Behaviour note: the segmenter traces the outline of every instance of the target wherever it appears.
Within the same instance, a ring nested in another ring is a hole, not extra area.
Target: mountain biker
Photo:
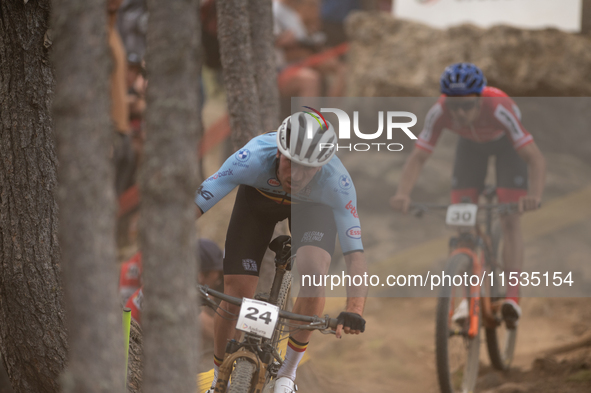
[[[506,273],[515,272],[521,274],[524,256],[524,247],[520,224],[520,212],[537,209],[540,205],[545,179],[545,160],[532,137],[521,124],[521,114],[515,102],[501,90],[486,86],[486,78],[478,67],[470,63],[456,63],[446,68],[440,79],[440,88],[442,95],[426,116],[424,128],[403,169],[397,192],[390,200],[392,207],[406,213],[410,204],[410,194],[424,164],[431,154],[442,131],[446,128],[459,135],[453,173],[451,198],[453,203],[459,203],[466,197],[476,204],[479,194],[483,191],[489,156],[496,156],[497,197],[500,203],[518,202],[519,213],[502,216],[503,246],[502,254]],[[521,314],[519,303],[519,286],[508,286],[506,299],[502,307],[502,313],[508,327],[515,327]]]
[[[226,238],[224,261],[224,291],[231,296],[252,298],[256,289],[261,262],[277,222],[288,218],[292,235],[292,250],[296,250],[298,270],[300,274],[327,274],[338,233],[350,275],[365,273],[366,265],[360,233],[360,225],[356,207],[356,193],[349,174],[335,154],[335,147],[327,148],[328,144],[336,145],[336,135],[332,124],[301,111],[285,119],[277,131],[255,137],[226,161],[216,173],[204,181],[197,191],[196,200],[199,216],[207,211],[234,188],[239,186]],[[306,349],[311,332],[297,329],[290,334],[285,360],[274,382],[274,391],[283,393],[295,391],[296,368]],[[210,392],[214,390],[219,367],[223,360],[227,340],[235,336],[235,316],[240,308],[222,301],[219,314],[215,316],[214,381]],[[363,287],[349,287],[346,308],[339,316],[338,337],[343,333],[358,334],[364,331],[365,322],[362,317],[367,289]],[[302,288],[292,312],[308,315],[320,315],[324,307],[324,288]]]

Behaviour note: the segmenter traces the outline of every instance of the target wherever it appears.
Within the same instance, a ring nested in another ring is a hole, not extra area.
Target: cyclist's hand
[[[519,210],[520,214],[521,212],[530,211],[538,209],[541,205],[541,199],[537,197],[528,195],[528,196],[521,197],[519,201]]]
[[[390,198],[390,204],[393,209],[407,214],[411,201],[410,197],[407,195],[397,194]]]
[[[365,331],[365,320],[359,314],[350,312],[344,312],[346,311],[340,313],[337,319],[338,323],[336,331],[336,337],[341,338],[343,330],[347,334],[359,334]]]

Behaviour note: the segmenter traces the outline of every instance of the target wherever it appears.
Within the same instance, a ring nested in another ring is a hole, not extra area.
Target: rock
[[[390,14],[380,13],[356,12],[349,17],[346,23],[347,32],[352,41],[348,59],[350,70],[347,95],[380,97],[387,96],[439,96],[439,77],[446,66],[454,62],[467,61],[477,64],[487,76],[490,85],[500,88],[512,96],[591,96],[591,40],[590,36],[571,34],[554,29],[526,30],[502,25],[484,29],[468,24],[443,30],[435,29],[419,23],[394,19]]]
[[[495,388],[501,385],[505,382],[503,377],[502,377],[500,372],[492,371],[485,374],[478,378],[478,388],[485,390]]]
[[[562,365],[555,359],[551,357],[545,357],[541,358],[536,358],[532,365],[533,370],[539,372],[543,372],[550,375],[554,375],[561,374],[564,370],[564,365]]]
[[[524,383],[506,383],[494,389],[485,391],[482,393],[527,393],[531,391],[531,385]]]

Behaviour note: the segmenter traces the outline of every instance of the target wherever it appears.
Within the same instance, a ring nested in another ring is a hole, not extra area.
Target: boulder
[[[436,29],[419,23],[395,19],[390,14],[382,13],[356,12],[350,15],[346,23],[347,32],[351,40],[351,47],[348,58],[350,70],[348,84],[348,96],[438,96],[439,78],[446,65],[465,60],[481,67],[491,86],[498,87],[512,96],[591,96],[591,37],[563,32],[556,29],[526,30],[501,25],[486,29],[467,24],[445,30]]]

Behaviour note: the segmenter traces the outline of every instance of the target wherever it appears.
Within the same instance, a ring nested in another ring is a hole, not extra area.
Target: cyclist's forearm
[[[528,195],[541,199],[545,184],[546,164],[545,159],[535,143],[528,144],[521,149],[518,152],[526,162],[528,166],[530,181]]]
[[[528,194],[537,198],[541,199],[543,191],[545,184],[545,162],[544,161],[530,166],[530,174],[531,182],[530,180],[529,190]]]
[[[362,315],[368,290],[365,280],[359,285],[353,285],[353,279],[350,285],[347,286],[347,301],[346,310],[350,312],[354,312]],[[357,276],[364,277],[367,273],[367,263],[363,252],[358,251],[345,255],[345,260],[347,268],[347,274],[352,277]]]
[[[530,164],[530,177],[529,194],[536,197],[541,199],[545,184],[546,165],[544,157],[540,153]]]
[[[358,298],[347,297],[346,311],[358,314],[362,316],[363,314],[366,298],[364,297]]]
[[[426,161],[431,154],[419,148],[415,148],[404,165],[397,191],[397,195],[410,195]]]

